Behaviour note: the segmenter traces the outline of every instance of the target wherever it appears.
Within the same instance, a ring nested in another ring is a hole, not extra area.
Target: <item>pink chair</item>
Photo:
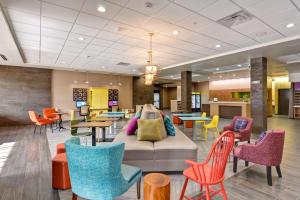
[[[268,184],[272,187],[272,181],[271,166],[275,166],[279,177],[281,178],[282,176],[280,168],[280,163],[281,165],[284,144],[285,130],[275,130],[277,131],[272,131],[265,136],[261,141],[256,144],[246,144],[240,145],[234,149],[234,162],[233,171],[236,172],[237,168],[238,159],[244,160],[247,162],[251,162],[256,164],[265,165],[267,169],[267,176]]]
[[[190,180],[200,185],[200,190],[202,193],[203,185],[206,189],[206,193],[201,195],[200,199],[206,198],[204,199],[209,200],[215,195],[221,193],[224,199],[227,200],[227,195],[223,183],[225,170],[229,153],[231,152],[234,145],[234,133],[231,131],[226,131],[219,136],[215,141],[209,153],[207,158],[204,162],[200,163],[195,162],[190,160],[185,160],[191,167],[184,170],[183,174],[186,178],[181,193],[180,200],[184,198],[193,199],[184,195],[189,180]],[[212,188],[216,185],[220,185],[220,189],[216,190]]]
[[[253,124],[253,120],[252,118],[237,116],[235,116],[232,121],[230,125],[224,127],[223,130],[224,131],[228,131],[226,130],[233,131],[234,131],[234,126],[236,122],[237,119],[241,119],[249,121],[248,122],[246,128],[244,129],[239,130],[239,132],[234,132],[235,134],[235,139],[239,139],[240,142],[247,141],[250,143],[250,141],[252,130]]]

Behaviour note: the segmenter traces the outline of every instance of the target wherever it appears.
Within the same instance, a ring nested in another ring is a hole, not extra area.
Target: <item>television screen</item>
[[[118,101],[109,101],[108,103],[109,107],[118,105]]]
[[[76,101],[76,107],[79,108],[84,105],[86,105],[86,101]]]

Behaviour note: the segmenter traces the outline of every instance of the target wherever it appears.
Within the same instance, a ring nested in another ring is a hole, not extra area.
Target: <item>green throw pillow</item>
[[[139,119],[138,122],[138,127],[137,140],[142,141],[158,141],[163,139],[161,133],[161,119]]]

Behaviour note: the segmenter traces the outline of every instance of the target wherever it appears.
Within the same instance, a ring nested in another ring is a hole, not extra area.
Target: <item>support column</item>
[[[259,133],[263,131],[267,130],[267,94],[268,96],[267,89],[267,58],[261,57],[257,58],[252,58],[251,61],[251,115],[254,121],[253,128],[253,132],[255,133]]]
[[[183,112],[189,113],[192,112],[191,97],[192,99],[192,72],[190,71],[185,71],[181,72],[181,104]]]

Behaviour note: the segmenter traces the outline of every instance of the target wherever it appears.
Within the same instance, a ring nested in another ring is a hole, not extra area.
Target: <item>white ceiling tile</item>
[[[66,8],[59,6],[54,5],[46,3],[43,3],[42,6],[42,16],[44,17],[48,17],[52,18],[69,22],[75,22],[76,18],[78,14],[78,12],[74,10]]]
[[[103,39],[111,41],[116,41],[123,37],[123,35],[119,34],[106,31],[100,31],[98,35],[97,34],[97,38]]]
[[[297,54],[291,54],[293,55],[289,55],[278,57],[278,61],[279,60],[283,62],[289,62],[299,60],[300,58]]]
[[[128,33],[135,28],[132,26],[126,25],[126,24],[113,21],[109,21],[109,22],[104,28],[104,30],[120,34],[124,34],[123,35]]]
[[[121,6],[125,6],[129,1],[130,0],[104,0],[111,3],[120,5]]]
[[[262,42],[266,42],[282,38],[282,37],[279,33],[275,31],[271,28],[262,22],[257,19],[253,18],[252,20],[245,23],[240,24],[233,27],[233,29],[237,30],[237,31],[254,39],[257,41]]]
[[[39,51],[37,50],[27,49],[23,49],[23,52],[26,59],[26,63],[31,63],[35,64],[39,63]]]
[[[87,36],[94,37],[98,34],[99,30],[97,29],[91,28],[84,26],[75,24],[72,29],[72,33],[75,33],[83,36]]]
[[[224,17],[228,16],[237,12],[241,10],[242,9],[230,1],[228,0],[219,0],[207,7],[199,11],[201,14],[211,19],[216,21]]]
[[[36,26],[40,26],[40,16],[38,15],[31,14],[14,10],[10,9],[5,9],[6,17],[7,15],[9,19],[14,22],[24,23]]]
[[[68,32],[64,31],[57,30],[49,28],[42,28],[41,33],[42,37],[50,37],[62,39],[66,39],[68,35]]]
[[[66,65],[72,64],[71,63],[76,57],[75,55],[65,54],[62,53],[62,55],[61,53],[57,60],[57,64]]]
[[[83,13],[80,13],[80,14],[76,21],[77,24],[88,26],[99,29],[102,29],[108,22],[109,21],[103,18],[87,14]]]
[[[82,48],[86,47],[87,44],[80,41],[80,42],[75,41],[71,40],[67,40],[66,44],[65,42],[65,47],[68,47],[76,49],[84,49]]]
[[[175,0],[174,2],[182,6],[197,12],[198,11],[203,9],[214,3],[219,0]]]
[[[51,52],[47,51],[48,52],[42,52],[41,55],[41,64],[50,65],[54,65],[58,57],[58,54],[56,53]]]
[[[34,41],[38,41],[39,43],[40,39],[40,36],[37,34],[33,34],[21,32],[16,32],[16,33],[18,40],[23,40]]]
[[[68,40],[71,40],[82,44],[86,44],[91,42],[93,38],[88,36],[84,36],[80,34],[74,33],[70,33],[68,37]],[[80,40],[77,38],[81,37],[85,40]]]
[[[73,9],[77,10],[81,10],[79,9],[81,8],[84,1],[85,0],[44,0],[42,1],[47,2],[51,4],[55,4],[60,6]]]
[[[141,26],[148,18],[147,16],[134,11],[130,10],[126,8],[125,8],[121,10],[121,12],[113,19],[115,20],[122,23],[134,26]]]
[[[152,18],[146,22],[142,27],[149,32],[160,33],[172,33],[173,31],[173,30],[177,29],[177,26],[170,24],[170,23],[159,20],[159,19]]]
[[[72,23],[67,22],[58,20],[45,17],[42,17],[42,25],[41,23],[42,27],[43,27],[59,30],[68,32],[70,31],[72,27]]]
[[[40,1],[36,0],[1,0],[1,5],[4,7],[18,11],[25,12],[25,13],[39,15],[40,13]]]
[[[86,0],[86,1],[82,10],[83,11],[93,15],[99,16],[108,19],[110,19],[117,15],[117,13],[121,10],[121,6],[111,3],[108,2],[103,0]],[[104,13],[99,12],[97,9],[100,5],[104,6],[106,8],[106,12]]]
[[[39,26],[35,26],[27,24],[16,22],[12,22],[13,27],[14,31],[28,33],[36,34],[40,34],[40,28]]]
[[[112,45],[113,43],[114,42],[102,39],[94,39],[91,44],[95,45],[108,47]]]
[[[168,0],[154,0],[150,1],[146,0],[130,0],[126,7],[142,13],[146,15],[151,15],[155,14],[161,10],[163,8],[170,3]],[[146,7],[146,4],[147,2],[152,4],[152,7]]]
[[[173,23],[175,23],[179,21],[192,14],[192,12],[182,7],[172,3],[163,9],[157,14],[154,16],[156,17],[163,20]]]
[[[57,38],[49,37],[42,37],[41,40],[41,44],[46,46],[60,49],[62,48],[65,42],[65,41],[66,40]]]
[[[21,39],[23,40],[18,40],[19,44],[22,46],[31,46],[37,48],[39,48],[40,44],[40,42],[38,41],[27,40]]]
[[[123,52],[131,48],[132,46],[133,45],[128,45],[116,42],[117,43],[112,44],[111,47],[112,48],[123,50]]]

